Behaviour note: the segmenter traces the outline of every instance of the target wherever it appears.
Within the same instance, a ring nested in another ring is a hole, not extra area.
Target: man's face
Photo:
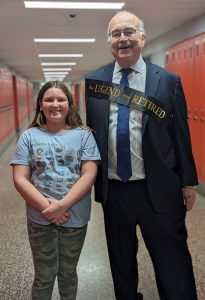
[[[138,28],[138,24],[139,20],[133,15],[127,12],[122,12],[113,17],[110,22],[108,27],[109,31],[109,42],[112,54],[118,62],[120,66],[125,67],[129,67],[134,64],[137,60],[141,52],[141,50],[144,46],[144,35],[140,32]]]

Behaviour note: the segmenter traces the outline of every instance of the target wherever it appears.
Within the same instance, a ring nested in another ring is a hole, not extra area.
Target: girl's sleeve
[[[83,134],[82,151],[81,159],[84,160],[101,160],[100,154],[94,137],[91,131],[86,131],[84,135]]]
[[[29,155],[30,157],[29,148],[29,138],[26,132],[24,132],[21,136],[18,142],[17,143],[13,156],[10,162],[10,165],[16,164],[29,165]]]

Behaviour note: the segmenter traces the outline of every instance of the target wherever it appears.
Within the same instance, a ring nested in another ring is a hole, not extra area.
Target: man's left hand
[[[194,188],[192,187],[183,187],[182,189],[184,201],[185,205],[187,209],[187,211],[188,211],[192,209],[196,201],[196,192]]]

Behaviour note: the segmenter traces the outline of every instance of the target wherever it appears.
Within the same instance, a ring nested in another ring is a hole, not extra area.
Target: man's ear
[[[146,36],[142,35],[142,47],[146,46],[145,45],[145,37]]]

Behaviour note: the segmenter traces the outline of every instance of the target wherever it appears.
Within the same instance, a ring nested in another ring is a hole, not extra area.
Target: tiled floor
[[[13,148],[12,144],[0,157],[0,300],[26,300],[30,299],[30,291],[33,274],[33,269],[30,249],[27,238],[24,200],[18,194],[13,187],[11,169],[8,164]],[[78,267],[79,281],[78,300],[114,300],[113,286],[110,272],[106,246],[103,222],[101,206],[93,202],[92,214],[92,218],[90,222],[87,236]],[[189,244],[193,259],[194,270],[196,279],[199,300],[205,300],[205,215],[205,199],[198,195],[197,198],[197,203],[193,211],[188,213],[187,224],[189,235]],[[139,262],[139,272],[140,276],[139,289],[144,295],[144,300],[159,300],[157,293],[152,266],[143,242],[141,239],[138,258]],[[59,300],[57,286],[55,286],[52,300]]]

